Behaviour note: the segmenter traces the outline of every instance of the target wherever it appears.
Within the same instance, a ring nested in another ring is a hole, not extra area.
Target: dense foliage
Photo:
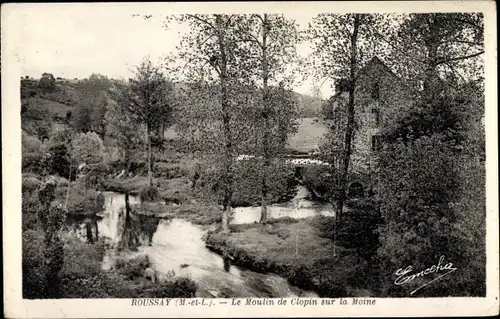
[[[143,274],[153,264],[143,255],[120,259],[108,270],[101,269],[107,250],[130,252],[144,243],[137,230],[147,234],[150,243],[161,218],[183,218],[200,225],[220,224],[219,233],[212,232],[207,240],[220,253],[233,255],[235,262],[262,272],[276,272],[302,288],[316,290],[321,296],[338,297],[357,294],[360,289],[382,297],[427,296],[485,296],[486,288],[485,132],[484,127],[483,27],[482,14],[450,13],[387,15],[350,13],[317,15],[305,33],[313,51],[307,63],[299,59],[295,48],[303,38],[294,21],[278,14],[188,14],[167,17],[166,26],[174,22],[187,25],[189,31],[181,38],[175,59],[163,66],[145,58],[129,81],[113,80],[98,74],[72,84],[56,81],[53,75],[45,72],[39,80],[21,80],[23,293],[24,298],[194,297],[197,286],[191,279],[174,277],[150,283]],[[302,72],[335,86],[336,94],[322,104],[322,117],[328,128],[313,155],[329,165],[291,164],[284,157],[298,152],[290,151],[289,137],[297,132],[297,117],[315,112],[303,104],[318,102],[320,94],[307,99],[292,91],[296,76]],[[142,205],[124,207],[125,221],[119,228],[121,240],[113,249],[104,238],[94,238],[91,230],[104,206],[103,189],[138,195]],[[267,220],[268,205],[283,204],[295,196],[298,183],[306,187],[315,206],[336,204],[336,217],[319,216],[299,221],[293,219]],[[416,272],[435,265],[443,258],[460,270],[460,277],[453,274],[434,283],[433,288],[411,293],[425,278],[403,285],[394,285],[397,270],[411,265]],[[230,225],[230,217],[235,206],[261,206],[260,224]],[[86,242],[63,227],[70,218],[83,219],[89,236]],[[351,181],[366,184],[362,198],[348,198]],[[365,135],[372,140],[366,146],[356,142]]]

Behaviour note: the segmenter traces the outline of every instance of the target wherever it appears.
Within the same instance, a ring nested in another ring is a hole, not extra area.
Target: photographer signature
[[[453,267],[453,263],[448,263],[444,264],[444,260],[445,256],[443,254],[439,260],[437,265],[433,265],[430,267],[417,273],[409,274],[413,271],[413,267],[411,265],[403,269],[401,268],[396,271],[397,278],[393,283],[397,285],[402,285],[410,282],[419,277],[423,277],[426,275],[433,273],[438,273],[441,271],[447,271],[441,274],[432,280],[419,287],[411,292],[410,295],[412,295],[419,290],[424,287],[458,269]]]

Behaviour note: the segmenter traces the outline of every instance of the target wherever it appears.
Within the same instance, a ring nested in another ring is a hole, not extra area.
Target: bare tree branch
[[[439,44],[451,43],[455,43],[468,44],[475,46],[480,46],[483,44],[480,42],[468,41],[462,40],[450,39],[448,40],[447,40],[439,42]]]
[[[465,20],[463,19],[453,18],[450,20],[459,22],[465,24],[466,24],[473,27],[474,28],[482,32],[484,28],[476,24],[471,21]]]
[[[475,57],[480,55],[484,53],[484,51],[481,51],[476,53],[468,55],[457,57],[446,59],[442,58],[437,60],[436,64],[438,65],[456,61],[464,60],[466,59]]]

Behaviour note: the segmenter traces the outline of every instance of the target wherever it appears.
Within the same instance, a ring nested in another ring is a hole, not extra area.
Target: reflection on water
[[[164,278],[169,272],[174,271],[176,275],[188,276],[198,284],[197,297],[272,297],[317,296],[313,293],[301,290],[289,284],[285,278],[272,274],[261,274],[231,264],[229,258],[223,258],[207,249],[202,238],[205,232],[202,228],[182,219],[174,219],[170,220],[139,216],[132,213],[127,220],[125,208],[125,195],[105,192],[105,209],[99,218],[92,221],[93,227],[93,237],[101,236],[106,238],[112,244],[103,261],[103,268],[108,269],[112,267],[116,256],[125,254],[130,257],[140,254],[146,254],[149,258],[160,279]],[[135,249],[125,249],[119,253],[118,248],[124,248],[124,241],[131,241]],[[83,227],[89,220],[82,221],[73,221],[75,228]],[[131,205],[139,203],[139,198],[130,196],[129,200]]]
[[[306,188],[302,186],[298,186],[296,196],[289,202],[285,204],[268,205],[267,210],[268,218],[277,218],[288,217],[296,219],[311,217],[318,215],[330,216],[331,217],[335,216],[333,208],[330,204],[318,204],[307,199],[309,194]],[[259,222],[261,215],[261,206],[257,207],[235,207],[231,223],[234,224],[241,224]]]

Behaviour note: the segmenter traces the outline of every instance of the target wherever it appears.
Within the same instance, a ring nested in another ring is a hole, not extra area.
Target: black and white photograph
[[[498,191],[498,171],[487,175],[487,159],[497,161],[496,148],[487,137],[487,124],[496,127],[496,118],[486,116],[486,68],[496,68],[496,41],[493,64],[486,65],[485,10],[415,12],[374,10],[338,11],[342,2],[332,2],[320,11],[293,10],[294,1],[267,9],[262,2],[256,11],[224,10],[221,2],[215,10],[183,10],[180,2],[175,8],[121,3],[11,4],[2,7],[2,74],[5,54],[15,56],[18,108],[2,104],[2,123],[8,108],[20,120],[8,134],[20,136],[16,167],[3,165],[5,189],[6,173],[19,179],[18,209],[4,207],[4,220],[18,216],[18,246],[21,300],[120,299],[126,307],[200,302],[200,314],[223,298],[228,304],[259,307],[277,306],[277,300],[288,300],[289,307],[340,306],[344,297],[351,307],[368,307],[392,298],[487,297],[487,212],[498,220],[498,206],[487,206],[487,177]],[[496,262],[492,288],[498,290],[498,238],[491,247]],[[17,40],[8,48],[3,32],[7,28]],[[498,236],[498,224],[488,234]],[[498,315],[498,297],[492,307]],[[490,202],[498,204],[498,194]]]

